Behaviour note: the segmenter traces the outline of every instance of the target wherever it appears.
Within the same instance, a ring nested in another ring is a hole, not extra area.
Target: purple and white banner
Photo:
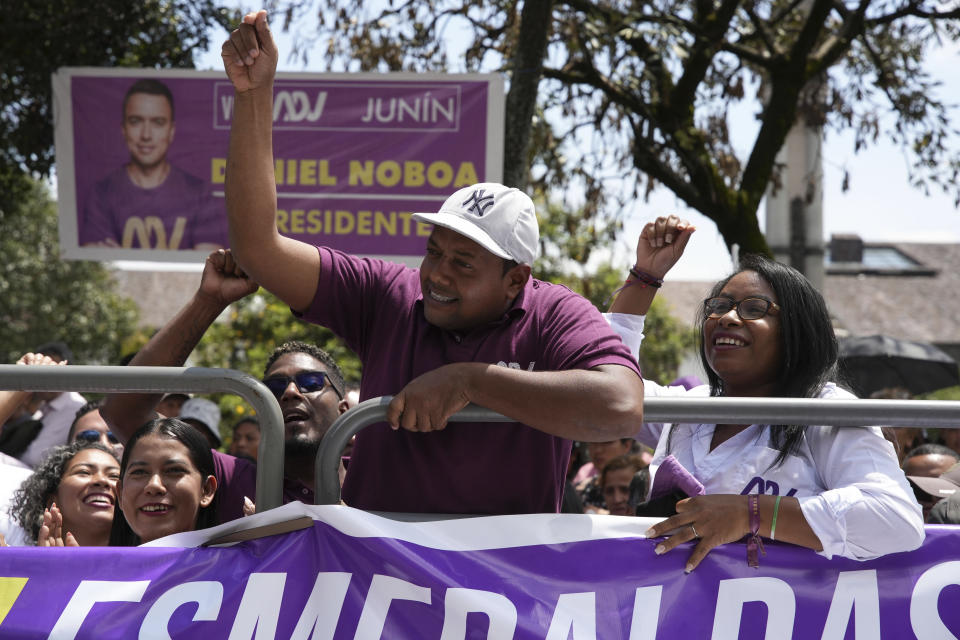
[[[284,235],[358,254],[399,259],[422,256],[427,228],[409,219],[412,212],[433,211],[457,188],[481,181],[500,181],[503,157],[503,80],[495,75],[279,73],[274,88],[274,169],[278,192],[278,228]],[[227,242],[224,183],[235,92],[222,71],[62,68],[54,76],[56,164],[62,253],[71,259],[194,261]]]
[[[758,570],[747,568],[743,543],[716,548],[689,576],[683,572],[689,544],[658,557],[641,533],[651,521],[610,516],[548,515],[506,516],[424,523],[401,523],[345,507],[292,504],[205,532],[175,536],[138,549],[0,549],[0,638],[149,638],[438,639],[639,640],[709,638],[946,639],[960,636],[960,528],[929,527],[923,548],[867,562],[823,558],[808,550],[771,542]],[[306,528],[220,547],[187,547],[217,535],[299,519]]]

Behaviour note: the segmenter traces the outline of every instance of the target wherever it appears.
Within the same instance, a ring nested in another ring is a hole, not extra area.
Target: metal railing
[[[229,392],[243,397],[256,411],[261,429],[261,442],[258,457],[256,487],[256,507],[258,512],[281,506],[284,463],[284,425],[280,408],[275,397],[256,377],[235,370],[208,368],[69,365],[61,367],[45,366],[0,365],[0,389],[24,391],[69,391],[99,393],[167,393],[171,392],[198,393]]]
[[[855,400],[764,398],[726,398],[648,397],[644,401],[644,418],[649,422],[728,424],[784,424],[850,426],[917,426],[960,429],[960,401],[870,400]],[[320,504],[336,504],[341,500],[338,473],[340,455],[350,438],[365,427],[384,420],[391,395],[365,401],[339,417],[325,434],[317,457],[315,503]],[[471,404],[450,418],[450,422],[512,422],[508,417]]]
[[[40,367],[17,365],[0,365],[0,389],[27,391],[70,391],[100,393],[199,393],[230,392],[242,397],[256,410],[261,426],[261,441],[257,469],[257,512],[281,506],[284,463],[284,426],[280,408],[274,396],[256,377],[235,370],[206,368],[69,365],[65,367]],[[879,425],[960,428],[960,402],[952,401],[729,398],[647,397],[644,403],[645,420],[650,422],[784,424],[851,426]],[[326,433],[317,456],[315,503],[336,505],[340,498],[338,471],[340,454],[352,436],[367,426],[384,420],[391,395],[364,401],[338,418]],[[470,405],[450,418],[450,422],[511,422],[509,418],[487,409]]]

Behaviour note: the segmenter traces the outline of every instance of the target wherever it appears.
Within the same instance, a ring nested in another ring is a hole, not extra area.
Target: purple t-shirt
[[[218,522],[223,523],[242,517],[243,497],[248,497],[256,503],[256,479],[257,467],[255,463],[213,450],[215,476],[217,480]],[[300,501],[309,504],[314,504],[314,492],[297,481],[284,477],[283,486],[283,503]]]
[[[125,248],[187,250],[199,243],[210,243],[226,246],[226,218],[222,208],[213,200],[206,182],[171,165],[170,173],[160,186],[150,189],[141,188],[130,180],[125,167],[121,167],[96,184],[87,198],[80,221],[78,232],[80,245],[112,239]]]
[[[448,363],[485,362],[526,370],[549,371],[590,368],[604,364],[618,364],[640,373],[630,353],[593,305],[567,288],[531,279],[503,318],[464,334],[443,330],[428,323],[424,317],[418,271],[394,263],[358,258],[326,248],[319,248],[323,274],[314,299],[304,318],[332,329],[357,353],[363,364],[360,400],[398,393],[411,379]],[[354,507],[378,511],[487,514],[558,512],[570,451],[570,442],[518,423],[451,423],[440,432],[420,433],[392,429],[384,422],[367,427],[358,434],[343,489],[344,502]]]

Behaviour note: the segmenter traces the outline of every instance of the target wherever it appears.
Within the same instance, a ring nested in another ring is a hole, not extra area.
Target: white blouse
[[[650,469],[652,479],[661,461],[670,453],[704,485],[707,494],[760,494],[794,496],[799,500],[804,517],[823,546],[822,555],[828,558],[836,555],[859,560],[867,560],[890,553],[912,550],[920,546],[924,539],[922,511],[900,466],[892,445],[884,438],[879,427],[847,427],[807,426],[799,451],[774,467],[778,451],[770,447],[770,429],[768,425],[753,425],[710,450],[716,424],[685,424],[667,425],[652,423],[645,426],[645,434],[661,433]],[[610,321],[631,348],[639,347],[642,337],[642,322],[623,320],[625,314],[609,314]],[[687,390],[682,387],[665,387],[645,379],[645,395],[708,397],[710,388],[706,385]],[[829,382],[818,397],[826,399],[855,399],[853,395]]]

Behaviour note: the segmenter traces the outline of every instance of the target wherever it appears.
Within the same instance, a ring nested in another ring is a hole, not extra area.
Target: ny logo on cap
[[[474,191],[470,197],[460,205],[481,218],[487,209],[493,205],[495,199],[493,195],[484,195],[485,189],[480,189]],[[471,206],[466,206],[472,202]]]

